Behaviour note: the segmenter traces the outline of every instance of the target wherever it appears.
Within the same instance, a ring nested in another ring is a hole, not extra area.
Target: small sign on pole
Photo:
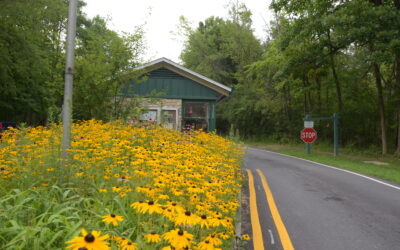
[[[313,128],[314,126],[314,122],[312,121],[304,121],[304,128]]]

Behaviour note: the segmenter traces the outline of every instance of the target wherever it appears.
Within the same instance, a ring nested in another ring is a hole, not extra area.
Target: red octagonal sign
[[[302,140],[306,143],[313,143],[317,138],[317,131],[312,128],[305,128],[301,131],[301,135],[300,136]]]

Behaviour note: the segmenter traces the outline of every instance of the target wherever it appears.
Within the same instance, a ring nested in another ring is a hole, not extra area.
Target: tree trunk
[[[387,154],[387,145],[386,128],[385,121],[384,102],[382,86],[382,82],[380,70],[379,65],[376,63],[373,64],[374,69],[374,73],[376,81],[376,85],[378,92],[378,106],[380,118],[381,133],[382,153],[383,154]]]
[[[335,62],[334,60],[334,56],[332,52],[330,55],[330,57],[331,67],[333,76],[335,83],[337,95],[338,107],[338,112],[341,113],[342,111],[343,104],[342,103],[342,96],[340,83],[338,77],[336,70]]]
[[[305,115],[309,114],[309,110],[307,98],[307,85],[306,76],[303,76],[303,85],[304,91],[303,95],[304,109],[304,115]]]
[[[308,102],[309,112],[312,113],[313,111],[313,102],[311,93],[310,86],[309,78],[306,76],[307,92],[307,96]]]
[[[395,152],[396,154],[400,154],[400,51],[396,51],[395,54],[395,74],[397,90],[396,96],[397,94],[397,111],[398,115],[397,134],[397,148]]]
[[[396,154],[400,154],[400,50],[396,50],[395,53],[395,77],[397,89],[397,94],[396,92],[397,98],[397,111],[398,115],[397,134],[397,148],[395,152]],[[393,0],[394,4],[398,11],[400,11],[400,0]]]
[[[283,96],[284,100],[283,100],[285,108],[285,112],[289,121],[291,121],[291,111],[290,94],[290,90],[289,86],[285,86],[283,89]]]
[[[321,82],[320,78],[316,73],[315,79],[317,86],[317,103],[318,113],[320,114],[322,113],[321,106]]]
[[[327,33],[329,41],[329,46],[330,62],[333,76],[335,83],[337,95],[338,107],[338,109],[339,115],[342,111],[343,104],[342,101],[342,97],[341,88],[338,76],[336,70],[335,62],[334,57],[334,51],[331,42],[330,32],[329,29]]]

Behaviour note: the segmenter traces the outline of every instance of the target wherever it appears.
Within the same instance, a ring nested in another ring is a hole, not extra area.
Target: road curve
[[[365,250],[372,249],[387,250],[400,249],[400,191],[399,186],[394,184],[386,185],[351,173],[267,151],[254,148],[249,148],[245,157],[244,168],[249,170],[254,177],[254,189],[256,194],[258,213],[265,249],[284,249],[279,234],[279,229],[271,211],[271,205],[267,200],[265,187],[262,182],[261,175],[264,175],[267,181],[283,223],[295,249],[314,250],[358,250]],[[262,170],[258,174],[257,169]]]

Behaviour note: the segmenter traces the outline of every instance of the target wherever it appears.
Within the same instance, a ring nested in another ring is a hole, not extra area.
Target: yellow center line
[[[254,185],[254,179],[251,170],[247,169],[249,180],[250,202],[250,210],[252,229],[253,245],[255,250],[264,250],[263,238],[262,235],[260,223],[258,214],[256,197],[256,193]]]
[[[266,196],[270,209],[272,216],[278,232],[282,245],[284,250],[293,250],[294,248],[291,241],[288,233],[282,220],[274,200],[272,193],[270,189],[267,181],[261,170],[257,169],[256,171],[257,171],[261,179],[262,183]]]

